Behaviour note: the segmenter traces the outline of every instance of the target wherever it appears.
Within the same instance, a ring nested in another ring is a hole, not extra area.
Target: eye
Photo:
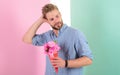
[[[53,21],[54,19],[55,18],[51,18],[50,21]]]

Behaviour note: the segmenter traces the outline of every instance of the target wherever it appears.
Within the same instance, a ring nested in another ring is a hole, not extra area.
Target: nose
[[[55,18],[54,21],[55,23],[59,22],[59,18]]]

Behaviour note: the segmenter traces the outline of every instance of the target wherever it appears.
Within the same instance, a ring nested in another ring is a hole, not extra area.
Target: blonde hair
[[[46,16],[47,13],[51,11],[56,9],[57,10],[59,11],[58,7],[56,5],[50,4],[46,4],[42,9],[43,18],[47,19]]]

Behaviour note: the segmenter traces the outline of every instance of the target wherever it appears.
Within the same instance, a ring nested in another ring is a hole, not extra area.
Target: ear
[[[49,23],[48,19],[45,19],[46,22]]]
[[[48,21],[47,17],[44,17],[44,18],[46,21],[47,23]]]

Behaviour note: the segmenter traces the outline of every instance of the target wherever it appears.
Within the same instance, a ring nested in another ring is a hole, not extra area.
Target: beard
[[[55,25],[51,27],[55,30],[60,30],[63,25],[63,24],[62,20],[61,22],[58,22],[54,24]]]

